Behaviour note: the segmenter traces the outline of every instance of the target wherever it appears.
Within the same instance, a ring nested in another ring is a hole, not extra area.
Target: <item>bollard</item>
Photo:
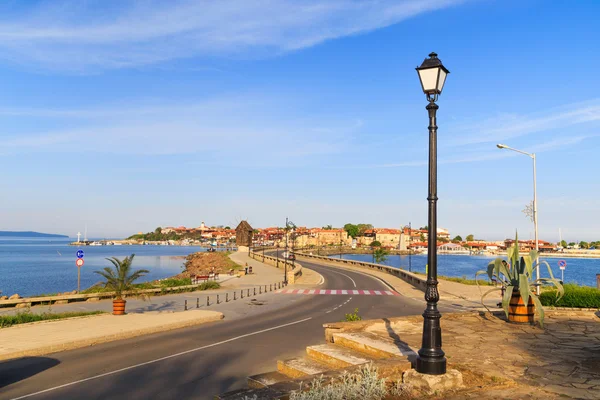
[[[254,294],[255,296],[256,294],[256,288],[253,288]]]
[[[270,288],[269,291],[270,291],[274,290],[272,288],[272,284],[270,284]]]
[[[243,288],[240,292],[240,298],[243,298]]]
[[[228,297],[228,293],[226,293],[226,297],[225,301],[228,302],[229,301]]]
[[[262,286],[260,286],[259,289],[259,294],[262,294]]]
[[[215,303],[220,304],[219,295],[218,293],[217,296],[217,302]]]
[[[209,296],[207,296],[206,303],[207,307],[208,306],[210,305]]]
[[[197,298],[197,308],[201,307],[199,305],[199,298]]]
[[[265,293],[267,293],[267,287],[265,284]]]
[[[250,295],[250,289],[247,289],[247,297],[251,296]]]
[[[233,296],[233,300],[236,300],[236,293],[234,290]]]
[[[184,303],[184,310],[187,310],[188,309],[187,304],[187,298]]]

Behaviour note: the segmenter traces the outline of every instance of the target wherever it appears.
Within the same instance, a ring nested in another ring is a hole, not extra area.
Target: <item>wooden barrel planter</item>
[[[509,305],[509,309],[508,318],[509,322],[520,323],[528,323],[533,324],[534,322],[535,307],[531,296],[529,297],[527,306],[525,305],[521,296],[519,292],[513,292]]]
[[[120,299],[116,299],[118,300],[113,300],[113,315],[124,315],[125,313],[126,300]]]

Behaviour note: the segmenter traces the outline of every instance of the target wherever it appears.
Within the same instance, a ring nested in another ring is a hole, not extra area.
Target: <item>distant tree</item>
[[[422,226],[424,227],[420,227],[419,230],[428,230],[428,226]]]
[[[374,252],[374,257],[375,263],[383,263],[387,260],[389,253],[387,250],[379,247]]]
[[[438,237],[437,240],[439,242],[446,243],[451,241],[448,238],[444,237]]]
[[[358,226],[350,223],[348,223],[344,225],[343,229],[347,232],[350,237],[355,238],[359,235],[359,230]]]
[[[333,228],[331,224],[329,225],[323,226],[322,229],[327,230],[332,230]]]
[[[581,248],[586,249],[588,249],[590,246],[588,242],[583,241],[582,240],[579,244]]]
[[[453,240],[452,238],[452,242],[462,242],[463,240],[461,236],[459,235],[457,235]]]
[[[572,246],[571,247],[576,245],[576,243],[575,242],[572,242],[568,243],[568,246]]]
[[[365,231],[369,230],[374,228],[372,224],[362,224],[362,223],[357,225],[358,231],[358,236],[363,236],[365,233]]]
[[[425,236],[422,232],[420,235],[420,240],[421,242],[425,242],[426,238],[425,240]]]
[[[566,241],[564,240],[563,239],[560,243],[560,246],[564,248],[566,248],[568,245]]]
[[[231,229],[230,226],[225,226],[224,230],[225,229],[226,230],[230,230]]]
[[[162,233],[162,229],[161,227],[157,227],[154,232],[156,234],[160,234]]]
[[[469,234],[466,238],[465,240],[468,242],[473,241],[474,241],[474,236],[473,234]]]
[[[381,247],[382,243],[381,245],[381,242],[374,240],[376,241],[371,242],[370,246],[373,247]]]

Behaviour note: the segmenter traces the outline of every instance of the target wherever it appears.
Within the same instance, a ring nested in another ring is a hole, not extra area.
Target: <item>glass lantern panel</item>
[[[445,81],[447,74],[444,70],[440,68],[440,73],[438,86],[438,90],[441,94],[441,92],[443,89]]]
[[[422,85],[425,93],[435,93],[437,89],[437,82],[438,72],[439,68],[427,68],[429,69],[418,70]]]

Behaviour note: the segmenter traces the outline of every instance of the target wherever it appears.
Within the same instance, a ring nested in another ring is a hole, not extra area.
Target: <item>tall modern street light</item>
[[[503,144],[497,144],[498,149],[506,149],[514,151],[518,153],[523,154],[530,157],[533,161],[533,215],[535,242],[535,247],[537,252],[539,252],[538,229],[537,203],[536,176],[536,153],[529,153],[507,146]],[[536,278],[539,282],[540,277],[539,268],[539,256],[536,260],[536,264],[538,264],[536,268]],[[537,294],[540,295],[540,287],[541,286],[537,285]],[[516,245],[518,246],[518,242]]]
[[[432,52],[417,70],[423,91],[429,103],[426,107],[429,115],[429,163],[428,186],[428,272],[425,298],[427,305],[423,314],[424,320],[422,342],[422,347],[418,352],[416,367],[417,372],[432,375],[446,374],[446,361],[445,354],[442,348],[442,338],[440,322],[441,314],[438,310],[437,305],[439,298],[437,272],[437,140],[436,112],[439,108],[436,102],[441,93],[447,76],[449,72],[438,58],[436,53]]]

